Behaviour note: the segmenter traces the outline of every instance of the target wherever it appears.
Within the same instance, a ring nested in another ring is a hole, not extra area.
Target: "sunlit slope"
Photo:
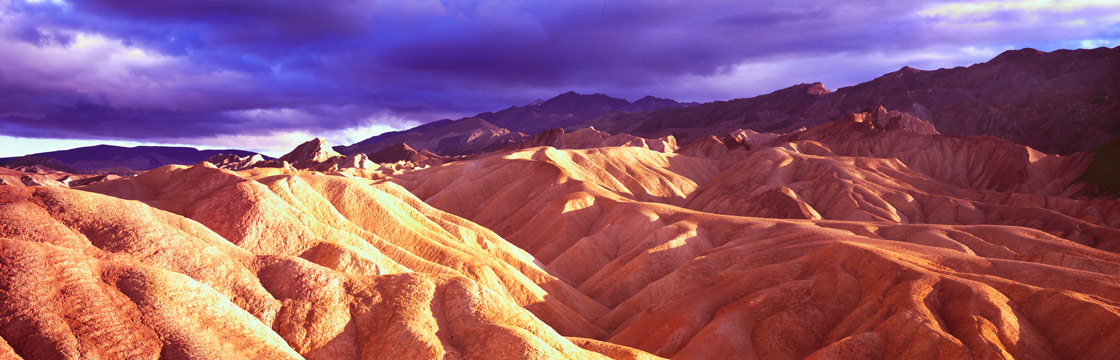
[[[562,336],[602,337],[602,330],[587,320],[606,312],[606,308],[541,270],[529,256],[486,229],[427,206],[396,185],[314,174],[292,175],[276,170],[236,173],[201,165],[193,167],[165,167],[133,179],[106,183],[86,189],[119,197],[68,189],[3,187],[0,268],[1,299],[0,336],[13,352],[25,358],[62,358],[85,354],[102,357],[271,358],[526,358],[601,357],[596,352],[584,350]],[[600,346],[602,351],[642,355],[629,348]]]

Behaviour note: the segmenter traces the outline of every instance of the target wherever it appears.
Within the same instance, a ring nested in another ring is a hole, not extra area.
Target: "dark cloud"
[[[573,89],[631,98],[652,94],[701,101],[749,96],[800,82],[821,80],[832,86],[853,84],[906,64],[925,66],[967,65],[1010,47],[1077,47],[1085,40],[1115,39],[1117,7],[1083,6],[1067,9],[1025,8],[1012,2],[983,1],[981,6],[962,7],[940,2],[794,0],[780,3],[731,1],[577,1],[549,2],[472,0],[422,1],[389,1],[193,0],[146,1],[136,0],[43,1],[0,0],[0,51],[6,59],[0,67],[0,132],[8,136],[120,139],[193,139],[238,134],[329,131],[366,126],[386,118],[424,121],[503,108]]]

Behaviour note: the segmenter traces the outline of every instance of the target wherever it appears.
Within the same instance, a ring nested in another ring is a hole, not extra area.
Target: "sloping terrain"
[[[396,185],[326,175],[289,175],[278,169],[257,169],[240,175],[204,164],[191,167],[165,167],[131,179],[102,183],[85,189],[1,187],[0,280],[0,336],[15,355],[25,358],[105,357],[240,358],[417,358],[443,357],[494,358],[598,358],[560,335],[602,337],[602,331],[585,317],[601,315],[606,309],[542,270],[531,257],[486,229],[427,206]],[[605,345],[600,347],[622,354],[640,352]]]

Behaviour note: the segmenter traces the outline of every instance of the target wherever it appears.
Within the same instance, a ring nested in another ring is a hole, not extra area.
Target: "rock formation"
[[[316,138],[301,144],[290,152],[278,158],[278,160],[294,164],[299,163],[321,163],[326,162],[336,157],[342,157],[342,155],[329,147],[325,140],[320,138]]]
[[[216,154],[202,161],[219,168],[236,171],[257,168],[277,168],[291,170],[308,170],[324,172],[337,172],[341,170],[357,170],[359,175],[368,175],[368,171],[381,170],[380,166],[373,161],[365,154],[357,154],[346,156],[340,154],[329,147],[325,140],[319,138],[315,138],[299,145],[294,149],[280,158],[272,160],[265,160],[259,153],[251,156],[238,156],[234,154]]]
[[[266,161],[260,154],[256,154],[249,156],[239,156],[235,154],[226,154],[217,154],[204,159],[203,161],[213,164],[218,167],[233,170],[242,170],[258,166]]]

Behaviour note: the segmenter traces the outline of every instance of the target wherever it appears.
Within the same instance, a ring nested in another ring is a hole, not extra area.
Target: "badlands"
[[[334,148],[317,138],[276,159],[241,153],[215,155],[189,164],[168,164],[130,176],[66,173],[61,165],[153,163],[151,154],[103,163],[83,158],[54,165],[49,159],[0,170],[0,359],[1117,359],[1120,351],[1120,141],[1106,142],[1107,121],[1120,110],[1115,90],[1082,89],[1092,101],[1069,100],[1078,111],[1093,114],[1080,141],[1064,128],[1051,137],[1009,120],[1017,100],[1050,98],[1030,121],[1041,128],[1057,126],[1063,100],[1061,87],[1085,73],[1064,63],[1117,64],[1120,48],[1083,52],[1069,62],[1047,60],[1024,77],[1053,75],[1036,90],[1015,88],[987,98],[971,87],[963,68],[923,73],[907,68],[866,85],[831,92],[812,84],[756,98],[698,105],[647,99],[633,103],[589,96],[605,105],[569,117],[548,113],[579,107],[579,96],[412,129]],[[982,72],[1019,71],[1051,55],[1022,50],[973,67]],[[504,128],[524,113],[558,127],[541,131],[531,126]],[[856,98],[887,101],[844,112]],[[1012,141],[973,130],[1006,130]],[[933,93],[950,93],[954,101],[929,102]],[[771,128],[735,127],[748,119]],[[803,112],[778,114],[785,106]]]
[[[932,124],[906,114],[878,108],[780,137],[748,131],[700,139],[678,147],[675,141],[612,136],[591,129],[543,134],[527,144],[433,166],[386,171],[322,165],[343,158],[316,139],[282,158],[300,166],[257,167],[227,162],[236,172],[205,161],[192,166],[168,165],[129,178],[109,179],[78,187],[0,185],[0,359],[131,358],[302,358],[313,359],[494,358],[742,359],[935,358],[1108,359],[1120,351],[1120,202],[1079,176],[1093,163],[1093,153],[1053,156],[997,138],[940,135]]]

